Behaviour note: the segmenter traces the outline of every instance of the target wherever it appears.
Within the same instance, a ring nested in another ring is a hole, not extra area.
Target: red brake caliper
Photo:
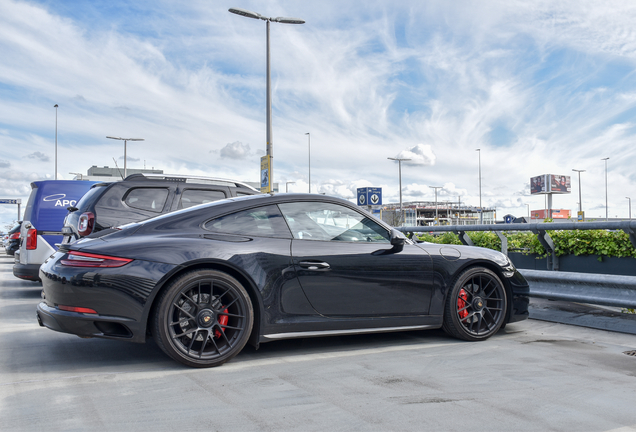
[[[466,307],[467,298],[467,294],[465,290],[461,289],[458,296],[457,305],[458,314],[461,320],[467,317],[469,313],[467,309],[463,309]]]
[[[218,317],[218,321],[221,326],[223,326],[227,325],[229,319],[229,315],[219,315]],[[221,330],[217,329],[214,329],[214,334],[217,339],[221,337],[222,335]],[[227,308],[222,312],[227,313],[229,313],[228,312]]]

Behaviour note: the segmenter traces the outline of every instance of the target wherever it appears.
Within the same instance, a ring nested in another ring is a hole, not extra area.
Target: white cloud
[[[48,162],[50,161],[50,157],[47,155],[41,152],[38,151],[27,155],[26,157],[30,159],[35,159],[44,162]]]
[[[436,157],[432,149],[431,145],[417,144],[417,145],[407,150],[403,150],[396,155],[396,159],[410,159],[404,162],[405,164],[412,165],[431,166],[435,164]]]
[[[234,141],[236,142],[226,144],[220,151],[220,155],[222,158],[235,159],[237,160],[244,159],[251,155],[250,146],[249,144],[244,144],[238,141]]]

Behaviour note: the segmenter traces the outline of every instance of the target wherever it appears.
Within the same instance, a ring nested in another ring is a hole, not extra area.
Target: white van
[[[61,230],[69,207],[74,207],[79,199],[97,182],[89,181],[65,180],[45,180],[31,183],[32,190],[26,206],[20,231],[21,242],[19,249],[15,254],[15,263],[12,271],[16,277],[27,280],[39,281],[39,267],[47,258],[57,250],[55,243],[61,243],[62,239]]]

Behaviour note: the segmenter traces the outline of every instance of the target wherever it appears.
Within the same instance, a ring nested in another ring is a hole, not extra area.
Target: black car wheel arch
[[[474,267],[482,267],[493,272],[499,279],[502,283],[507,297],[507,302],[504,322],[501,327],[503,329],[509,321],[513,310],[513,303],[512,299],[515,293],[514,293],[509,279],[503,273],[501,268],[488,261],[473,261],[457,270],[449,277],[445,281],[446,288],[445,286],[444,311],[447,299],[451,292],[455,282],[460,274]]]
[[[160,295],[153,319],[153,334],[159,347],[172,358],[186,365],[194,367],[211,367],[220,365],[231,359],[243,349],[251,333],[253,320],[253,310],[250,296],[240,283],[228,274],[214,270],[201,269],[189,271],[172,281]]]
[[[248,293],[252,304],[253,314],[253,321],[251,334],[249,338],[248,343],[258,349],[261,325],[262,309],[262,300],[252,280],[241,271],[224,263],[220,263],[215,261],[200,261],[185,264],[177,268],[157,284],[157,288],[153,296],[147,300],[152,304],[142,322],[146,322],[146,334],[151,337],[155,338],[152,331],[153,325],[153,321],[163,293],[167,290],[172,283],[187,273],[202,270],[210,270],[224,273],[232,277],[238,281]]]
[[[511,298],[509,289],[501,276],[486,267],[480,266],[471,266],[458,274],[448,289],[445,307],[443,328],[446,333],[459,339],[470,341],[479,341],[487,339],[501,329],[507,321],[510,313]]]

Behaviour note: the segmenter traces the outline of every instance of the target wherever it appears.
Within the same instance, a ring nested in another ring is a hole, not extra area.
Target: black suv
[[[187,207],[232,197],[257,194],[261,192],[246,184],[230,180],[206,177],[154,174],[131,174],[123,180],[111,183],[97,183],[79,201],[76,207],[69,207],[62,231],[64,235],[63,244],[108,228],[138,221]]]

